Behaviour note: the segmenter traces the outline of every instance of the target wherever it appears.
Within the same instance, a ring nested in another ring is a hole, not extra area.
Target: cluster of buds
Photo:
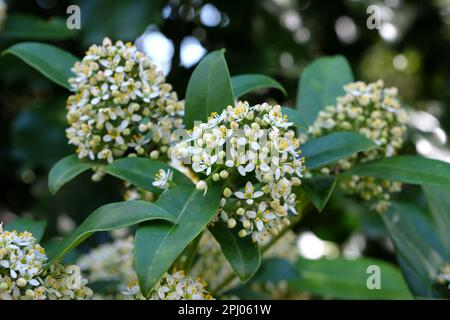
[[[3,24],[6,19],[7,15],[7,6],[4,0],[0,0],[0,31],[2,30]]]
[[[398,101],[396,88],[384,88],[384,81],[380,80],[374,83],[367,84],[363,82],[350,83],[344,87],[346,94],[338,98],[335,106],[327,106],[324,111],[319,112],[316,122],[309,128],[310,137],[318,137],[337,131],[355,131],[373,141],[379,148],[356,154],[351,157],[339,161],[333,167],[323,167],[320,171],[324,174],[328,174],[342,170],[348,170],[356,163],[369,161],[384,157],[391,157],[396,155],[403,145],[406,130],[407,114]],[[359,195],[363,200],[373,202],[373,208],[382,213],[389,207],[390,193],[401,191],[401,183],[367,177],[355,176],[340,180],[342,187],[351,194]]]
[[[56,300],[71,299],[89,299],[93,293],[86,285],[87,281],[81,277],[80,268],[75,265],[64,266],[57,263],[53,264],[45,271],[44,264],[47,259],[44,249],[38,244],[32,234],[28,232],[3,231],[0,223],[0,300],[39,300],[52,299]]]
[[[219,216],[230,228],[239,228],[238,233],[242,238],[250,234],[254,242],[260,242],[272,235],[278,234],[284,225],[289,223],[289,212],[295,214],[296,197],[292,190],[292,186],[300,184],[304,166],[304,158],[300,156],[299,144],[294,131],[289,129],[292,125],[282,113],[280,105],[259,104],[251,107],[247,102],[238,102],[233,106],[229,106],[220,114],[212,114],[208,121],[195,126],[184,139],[173,147],[171,157],[191,166],[193,171],[209,178],[197,182],[197,189],[207,191],[207,181],[221,184],[223,195]]]
[[[171,273],[165,273],[160,280],[155,286],[150,294],[149,300],[213,300],[213,298],[206,290],[206,283],[199,278],[195,280],[185,275],[184,271],[179,271],[175,270]],[[129,284],[128,288],[123,293],[126,299],[133,300],[147,300],[140,291],[137,281]]]
[[[153,159],[166,157],[172,131],[183,126],[182,118],[184,114],[184,102],[179,100],[171,85],[165,82],[164,74],[150,60],[147,56],[130,43],[118,41],[114,44],[106,37],[100,46],[92,44],[81,62],[77,62],[72,70],[76,77],[68,79],[74,94],[67,99],[67,118],[70,126],[66,131],[69,143],[76,146],[79,158],[88,158],[92,160],[106,160],[109,164],[116,158],[128,155],[148,155]]]

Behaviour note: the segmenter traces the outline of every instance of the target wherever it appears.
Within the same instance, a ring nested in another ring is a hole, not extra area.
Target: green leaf
[[[36,242],[39,243],[41,240],[44,234],[47,222],[43,220],[39,221],[26,218],[18,218],[6,224],[5,230],[9,231],[13,231],[22,232],[27,231],[33,234],[34,238],[36,238]]]
[[[329,105],[335,105],[337,97],[344,95],[344,85],[354,81],[350,65],[344,56],[339,56],[323,57],[318,59],[306,67],[301,76],[298,88],[296,107],[301,112],[305,120],[308,124],[312,124],[320,111]]]
[[[311,201],[320,213],[324,208],[331,196],[333,192],[336,185],[337,178],[334,176],[322,176],[324,177],[306,178],[302,179],[301,187],[306,193]]]
[[[78,59],[71,54],[57,47],[43,43],[33,42],[22,42],[24,43],[19,43],[12,46],[3,52],[3,54],[11,54],[16,56],[40,72],[45,76],[56,83],[68,89],[70,88],[68,81],[68,79],[74,75],[70,70]]]
[[[321,137],[309,140],[301,147],[303,155],[305,156],[306,166],[309,169],[314,169],[319,168],[325,165],[331,164],[338,160],[346,158],[358,152],[365,151],[376,148],[376,144],[372,141],[361,135],[353,132],[335,132],[328,135]]]
[[[64,158],[57,162],[50,171],[49,175],[48,180],[49,191],[54,194],[65,184],[83,172],[93,167],[95,163],[81,160],[75,155],[71,155]]]
[[[143,222],[151,220],[161,220],[174,223],[177,219],[173,212],[167,211],[155,204],[139,200],[133,200],[107,204],[97,209],[69,236],[55,247],[54,251],[49,256],[50,263],[60,259],[68,252],[80,244],[95,232],[104,231],[108,231],[128,227]]]
[[[303,118],[300,113],[295,109],[287,107],[282,107],[282,114],[287,116],[288,117],[288,121],[293,123],[299,130],[299,131],[303,133],[307,133],[308,129],[308,125]]]
[[[265,75],[257,74],[245,74],[241,75],[233,76],[231,79],[232,88],[236,98],[238,98],[254,90],[265,88],[273,88],[278,89],[286,95],[286,91],[280,83],[272,78]]]
[[[350,175],[368,176],[395,181],[412,184],[435,186],[439,187],[450,188],[450,164],[441,161],[429,159],[418,156],[412,156],[408,155],[382,159],[357,165],[343,174]]]
[[[252,242],[251,237],[246,237],[242,238],[237,235],[237,230],[228,228],[223,222],[217,222],[210,230],[216,240],[219,244],[226,258],[235,272],[242,281],[246,281],[254,275],[260,266],[261,256],[260,250],[257,244]]]
[[[135,266],[138,277],[141,290],[144,296],[148,296],[154,286],[160,278],[170,267],[177,258],[191,241],[198,236],[215,215],[218,208],[221,195],[219,188],[216,186],[210,186],[204,197],[202,191],[197,191],[194,186],[183,185],[169,189],[160,196],[155,204],[176,215],[176,224],[172,225],[161,222],[156,222],[141,224],[136,231],[135,242]]]
[[[399,269],[384,261],[368,258],[359,258],[355,260],[347,260],[343,258],[331,259],[308,260],[300,258],[297,263],[297,269],[300,275],[298,279],[291,282],[291,286],[297,290],[326,298],[351,299],[413,299]],[[368,279],[372,273],[368,271],[368,267],[374,265],[380,267],[380,275],[381,289],[369,289],[367,285]]]
[[[105,172],[116,177],[129,182],[137,187],[159,194],[163,191],[163,190],[152,185],[154,181],[156,173],[161,169],[166,170],[170,169],[173,173],[173,182],[179,185],[192,185],[192,182],[182,173],[163,162],[146,158],[129,157],[116,160],[105,167]]]
[[[290,280],[297,280],[299,275],[294,265],[289,261],[285,259],[275,257],[271,258],[264,259],[258,271],[255,275],[251,280],[251,283],[265,283],[269,282],[276,283],[281,281]]]
[[[446,188],[435,187],[427,186],[423,186],[423,188],[427,201],[433,220],[435,227],[442,242],[446,247],[448,255],[450,256],[450,189]]]
[[[188,83],[185,102],[185,117],[184,122],[187,128],[193,128],[195,120],[205,122],[212,112],[220,113],[229,105],[234,105],[234,98],[228,68],[224,56],[224,50],[218,50],[206,55],[195,69]]]
[[[69,30],[66,25],[66,20],[59,17],[53,17],[48,20],[44,20],[36,16],[25,14],[10,14],[6,21],[2,36],[6,38],[30,40],[63,40],[74,36],[77,34],[77,30]]]
[[[437,283],[437,278],[444,263],[450,261],[450,259],[443,245],[438,238],[436,233],[426,215],[413,205],[404,203],[393,203],[388,212],[382,215],[383,222],[386,226],[389,235],[395,247],[395,251],[401,266],[407,279],[411,289],[416,296],[425,297],[446,297],[442,294],[448,294],[448,289],[445,287],[440,289]]]

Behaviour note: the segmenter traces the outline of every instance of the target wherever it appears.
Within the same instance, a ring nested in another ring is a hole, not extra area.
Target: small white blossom
[[[350,158],[339,160],[335,166],[322,168],[322,174],[329,174],[333,171],[348,170],[356,163],[370,161],[384,157],[391,157],[396,155],[403,145],[406,131],[407,114],[398,101],[396,88],[385,88],[382,80],[368,84],[362,82],[351,83],[343,87],[347,94],[337,98],[336,106],[329,106],[319,113],[317,120],[309,129],[310,136],[315,137],[323,136],[335,131],[354,131],[368,138],[378,145],[378,148],[356,154]],[[401,183],[367,177],[362,177],[355,175],[348,178],[339,179],[342,188],[351,194],[356,194],[366,201],[371,201],[375,210],[379,212],[385,212],[390,204],[390,193],[401,191]],[[305,140],[306,136],[301,137]]]
[[[74,265],[64,266],[58,263],[53,263],[48,270],[44,270],[44,263],[48,260],[44,250],[36,241],[30,232],[3,231],[1,223],[0,225],[0,300],[31,300],[58,299],[89,299],[93,293],[86,285],[88,281],[81,277],[79,267]]]
[[[156,175],[155,178],[154,182],[151,184],[154,186],[161,189],[168,189],[170,186],[170,182],[171,184],[173,176],[173,172],[170,168],[166,171],[162,169],[160,169]]]
[[[287,221],[288,212],[296,213],[295,207],[296,199],[291,187],[294,183],[298,186],[304,170],[304,160],[301,156],[300,145],[294,131],[288,128],[292,125],[282,113],[279,105],[272,106],[266,103],[251,106],[246,102],[238,102],[233,106],[228,106],[220,115],[213,113],[207,122],[194,126],[190,138],[175,145],[172,149],[171,157],[176,161],[190,161],[193,171],[201,175],[212,176],[214,183],[222,184],[223,199],[218,216],[241,236],[251,235],[254,242],[261,242],[272,234],[277,234]],[[260,205],[266,209],[264,215],[258,215]],[[245,210],[248,214],[238,214],[238,210]]]
[[[213,300],[213,298],[206,290],[206,283],[200,280],[201,279],[194,280],[189,277],[186,277],[184,271],[177,271],[175,270],[171,273],[165,273],[160,280],[155,286],[150,294],[149,300]],[[127,289],[123,293],[126,299],[135,300],[146,300],[146,298],[141,294],[137,280],[129,285]]]
[[[179,100],[171,85],[166,83],[162,71],[157,70],[155,66],[144,53],[138,51],[134,45],[118,41],[114,44],[106,37],[101,45],[92,45],[82,60],[76,63],[72,69],[75,77],[68,79],[74,94],[67,99],[67,118],[69,126],[66,132],[70,144],[76,145],[79,158],[88,158],[92,160],[104,160],[110,163],[115,159],[129,154],[138,155],[152,154],[162,158],[167,152],[172,131],[183,127],[182,118],[184,114],[184,102]]]

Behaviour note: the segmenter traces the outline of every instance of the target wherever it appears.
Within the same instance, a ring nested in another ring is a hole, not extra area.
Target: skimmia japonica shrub
[[[38,43],[18,43],[6,51],[23,59],[52,80],[70,90],[67,101],[67,139],[76,149],[73,154],[57,162],[49,174],[49,190],[54,193],[82,172],[93,169],[95,182],[106,174],[122,180],[126,187],[123,201],[107,204],[98,208],[64,240],[54,246],[48,255],[28,231],[43,232],[40,222],[16,220],[3,232],[0,244],[0,296],[5,299],[85,298],[104,299],[188,299],[245,298],[248,292],[257,292],[271,298],[295,298],[308,287],[294,265],[298,259],[303,269],[309,266],[296,255],[296,237],[292,230],[302,222],[302,216],[324,210],[331,196],[352,196],[382,219],[393,242],[408,288],[396,268],[390,266],[396,291],[386,298],[449,297],[449,265],[448,220],[441,218],[449,212],[436,205],[436,198],[444,199],[450,184],[449,164],[412,155],[401,155],[408,140],[408,109],[402,105],[396,89],[385,87],[382,80],[368,84],[354,79],[348,63],[342,56],[321,58],[306,67],[301,76],[296,107],[289,107],[266,101],[251,104],[242,97],[254,90],[265,87],[285,91],[280,84],[267,76],[252,74],[230,76],[223,50],[213,51],[203,58],[193,72],[187,86],[185,99],[181,101],[151,60],[130,43],[105,39],[101,45],[92,45],[80,60],[55,47]],[[420,218],[407,205],[394,201],[403,184],[421,185],[429,204],[434,221],[424,220],[419,230],[413,222]],[[94,232],[126,229],[127,236],[118,237],[113,231],[113,242],[101,245],[78,259],[76,265],[64,266],[60,260]],[[52,52],[66,69],[40,64],[38,60],[27,60],[27,55]],[[423,236],[424,228],[433,233],[433,241]],[[101,282],[110,282],[109,289],[96,289]]]

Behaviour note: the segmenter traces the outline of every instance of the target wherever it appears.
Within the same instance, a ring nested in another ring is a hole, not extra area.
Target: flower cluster
[[[103,244],[93,249],[87,254],[82,256],[77,262],[83,272],[91,282],[100,281],[112,281],[118,283],[117,291],[110,293],[113,298],[121,298],[121,292],[127,288],[127,284],[135,281],[137,277],[133,265],[134,239],[131,235],[125,238],[118,238],[110,243]]]
[[[351,157],[339,161],[335,166],[322,168],[322,173],[327,174],[334,171],[349,170],[356,162],[365,162],[384,157],[391,157],[397,154],[403,144],[406,131],[407,114],[398,101],[396,88],[385,88],[383,81],[368,84],[361,82],[350,83],[344,87],[346,94],[338,98],[336,106],[327,106],[324,111],[320,112],[316,121],[310,128],[309,132],[312,137],[318,137],[336,131],[355,131],[377,143],[378,148],[369,151],[358,153]],[[389,207],[390,193],[400,191],[401,183],[367,177],[354,176],[346,179],[341,179],[341,186],[350,193],[359,195],[363,200],[372,201],[376,210],[382,213]]]
[[[67,100],[68,113],[67,118],[70,126],[66,131],[69,143],[76,146],[79,158],[85,158],[105,160],[110,163],[116,158],[127,154],[134,155],[140,155],[149,154],[151,158],[161,158],[167,153],[172,130],[183,127],[182,118],[184,114],[184,102],[179,100],[171,85],[166,83],[163,75],[150,60],[132,44],[118,41],[114,44],[106,37],[100,46],[92,45],[81,62],[77,62],[72,70],[76,77],[69,79],[73,94]]]
[[[3,230],[0,223],[0,300],[36,300],[53,299],[57,300],[68,299],[87,299],[91,297],[93,293],[90,289],[86,287],[87,281],[81,277],[80,268],[75,265],[64,266],[57,263],[51,265],[48,270],[44,270],[44,264],[47,259],[44,249],[40,245],[36,243],[36,239],[28,232],[23,232],[19,233],[15,231],[11,232]]]
[[[0,31],[1,31],[3,24],[6,19],[7,13],[7,6],[4,0],[0,0]]]
[[[111,298],[118,299],[136,299],[140,300],[145,299],[141,293],[137,280],[137,276],[133,265],[134,239],[132,235],[125,238],[117,238],[111,243],[103,244],[94,249],[88,254],[81,257],[78,262],[81,268],[87,275],[89,281],[115,281],[118,285],[115,292],[111,292],[109,296],[95,295],[97,299]],[[205,290],[206,284],[198,279],[195,281],[185,276],[182,270],[171,274],[165,274],[155,287],[150,296],[151,300],[180,299],[212,299]]]
[[[206,282],[200,280],[199,278],[195,280],[185,275],[184,271],[179,271],[175,270],[170,274],[166,272],[155,286],[151,292],[149,300],[213,300],[213,298],[206,290]],[[126,298],[132,300],[147,300],[141,293],[137,281],[130,284],[126,291],[123,292]]]
[[[239,236],[244,237],[250,234],[254,242],[261,242],[271,234],[277,234],[284,224],[289,224],[288,212],[296,213],[295,208],[296,198],[291,186],[300,184],[304,166],[304,160],[300,155],[299,144],[294,131],[288,128],[293,125],[282,114],[280,105],[273,106],[266,103],[250,107],[247,102],[238,102],[233,106],[228,106],[220,115],[213,113],[206,123],[202,123],[194,127],[188,138],[173,147],[171,157],[186,164],[191,164],[193,171],[210,177],[216,183],[221,183],[223,190],[223,197],[219,216],[231,228],[235,228],[240,220]],[[197,184],[197,189],[206,191],[207,183],[201,179]]]

